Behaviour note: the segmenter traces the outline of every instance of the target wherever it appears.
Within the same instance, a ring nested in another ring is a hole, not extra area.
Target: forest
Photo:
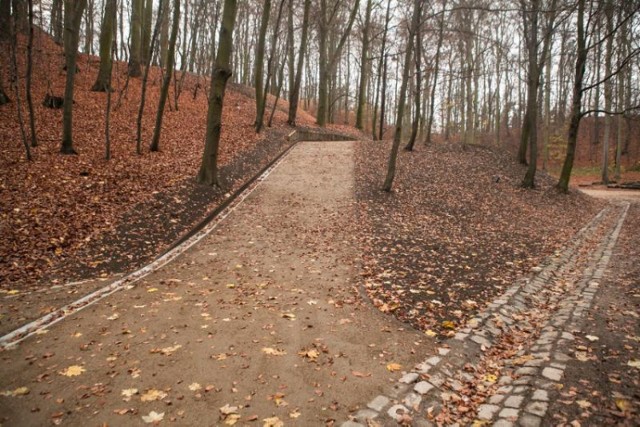
[[[7,368],[0,372],[0,425],[140,425],[316,425],[354,427],[385,425],[626,425],[639,417],[640,288],[640,0],[0,0],[0,357]]]

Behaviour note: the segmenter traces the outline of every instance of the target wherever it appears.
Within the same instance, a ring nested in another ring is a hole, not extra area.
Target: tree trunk
[[[167,66],[167,62],[169,45],[169,23],[170,1],[165,2],[165,11],[163,11],[162,15],[159,47],[160,53],[158,65],[159,67],[164,68]]]
[[[420,23],[421,7],[421,0],[415,0],[411,26],[408,37],[404,61],[404,66],[400,91],[398,97],[398,103],[395,130],[391,153],[389,159],[386,178],[382,189],[387,192],[391,191],[393,182],[395,175],[398,151],[402,135],[402,126],[404,114],[406,95],[411,66],[414,36]]]
[[[174,0],[174,5],[172,26],[167,55],[167,68],[164,77],[161,89],[159,103],[156,118],[156,123],[152,140],[150,147],[151,152],[159,151],[159,145],[164,111],[169,89],[170,83],[173,75],[175,59],[175,50],[179,26],[180,12],[180,0]]]
[[[308,35],[309,19],[311,0],[305,0],[304,5],[302,28],[301,42],[298,55],[298,61],[293,90],[290,96],[288,118],[288,124],[291,126],[296,126],[296,121],[302,76],[304,64],[304,59],[306,55],[306,47],[308,40]]]
[[[444,25],[447,2],[446,0],[443,3],[442,15],[440,21],[438,33],[438,37],[433,76],[433,81],[431,89],[429,112],[429,116],[426,130],[427,134],[425,140],[425,144],[431,144],[431,138],[434,116],[435,104],[436,90],[438,78],[441,50],[444,33]]]
[[[612,71],[613,41],[613,29],[614,25],[613,20],[613,5],[611,0],[607,0],[605,4],[606,26],[606,32],[609,36],[606,43],[605,64],[605,76],[609,76]],[[611,115],[606,112],[604,117],[605,123],[603,144],[602,175],[602,181],[604,185],[609,185],[609,174],[608,170],[609,164],[609,154],[611,127]],[[612,101],[612,84],[611,79],[604,82],[605,111],[611,111]]]
[[[524,133],[524,126],[520,148],[526,150],[527,142],[529,142],[529,166],[522,182],[524,188],[535,188],[535,177],[537,166],[537,132],[538,128],[536,124],[538,114],[537,109],[538,105],[537,100],[539,79],[538,56],[538,32],[539,4],[538,0],[531,0],[530,11],[522,10],[523,15],[525,38],[527,47],[528,59],[527,100],[525,119],[528,132]]]
[[[104,92],[113,90],[110,86],[112,65],[112,46],[114,30],[116,24],[117,0],[106,0],[105,8],[100,33],[100,67],[96,81],[91,89],[93,91]]]
[[[11,14],[11,0],[0,0],[0,40],[7,40],[10,38]],[[53,15],[54,10],[52,10]],[[55,7],[55,1],[54,4]]]
[[[34,15],[33,8],[33,0],[28,0],[28,19],[29,25],[28,34],[27,57],[26,84],[26,96],[29,115],[29,119],[31,139],[31,147],[37,147],[38,143],[36,131],[35,116],[32,95],[32,90],[33,48],[34,31],[33,16]]]
[[[201,166],[197,178],[199,183],[218,187],[220,183],[217,172],[218,149],[222,124],[222,115],[223,103],[227,81],[231,74],[230,60],[233,46],[232,37],[236,14],[237,0],[225,0],[217,54],[212,76],[209,100],[205,146]]]
[[[359,8],[359,0],[355,0],[347,25],[337,44],[336,48],[330,54],[327,49],[328,47],[327,38],[329,34],[334,14],[329,17],[328,9],[326,0],[320,0],[321,4],[319,30],[319,40],[320,50],[318,92],[318,104],[316,118],[317,124],[322,127],[326,124],[330,107],[328,98],[329,80],[331,76],[334,72],[343,47],[346,41],[349,36]]]
[[[368,71],[369,63],[368,59],[369,51],[369,40],[370,24],[372,5],[372,0],[367,0],[363,33],[362,47],[360,69],[360,76],[358,96],[358,101],[355,126],[357,129],[364,130],[364,113],[366,102],[366,98],[368,75]]]
[[[146,94],[149,71],[150,71],[150,65],[153,58],[150,55],[147,59],[145,70],[143,78],[139,109],[138,110],[137,125],[136,148],[136,153],[141,156],[142,152],[142,146],[141,142],[142,138],[142,117],[143,117],[146,100]],[[168,10],[164,6],[168,0],[160,0],[158,10],[160,14],[155,24],[150,47],[150,52],[154,51],[156,42],[159,34],[162,17],[162,14]]]
[[[382,84],[383,65],[387,62],[385,61],[386,55],[386,45],[387,35],[390,18],[390,12],[391,0],[388,0],[385,17],[385,22],[383,30],[380,54],[377,73],[376,94],[375,93],[374,110],[372,120],[372,132],[374,140],[379,139],[377,131],[377,121],[378,97],[381,96],[383,100],[385,96],[380,93],[384,91]],[[381,122],[384,120],[382,114]],[[381,124],[381,130],[382,128],[382,122]]]
[[[130,77],[139,77],[142,75],[141,64],[141,42],[143,2],[145,0],[132,0],[131,24],[130,35],[130,52],[128,68],[128,73]],[[66,4],[69,0],[65,0]]]
[[[146,0],[144,6],[143,15],[143,19],[141,27],[141,60],[143,63],[147,63],[149,58],[154,53],[150,51],[151,43],[152,30],[153,12],[153,0]]]
[[[414,118],[412,125],[412,131],[408,142],[404,149],[407,151],[413,151],[417,137],[421,112],[421,104],[422,78],[421,69],[422,41],[420,29],[420,24],[415,29],[414,39],[415,37],[415,53],[414,57],[415,71],[415,96],[414,103],[415,107]],[[421,23],[421,16],[418,18]]]
[[[64,46],[66,69],[66,80],[63,109],[63,132],[61,148],[61,154],[77,154],[73,146],[73,119],[72,115],[73,111],[73,97],[79,39],[79,31],[84,8],[86,7],[87,0],[65,0],[64,19],[65,23],[64,40]]]
[[[266,35],[269,21],[271,5],[271,0],[264,0],[260,29],[256,50],[255,57],[254,79],[256,103],[256,119],[254,123],[257,129],[259,116],[264,109],[261,104],[263,99],[264,79],[263,71],[265,50],[266,48]]]
[[[271,47],[267,64],[267,75],[265,81],[265,86],[262,92],[263,97],[259,104],[260,106],[256,120],[256,133],[260,133],[264,124],[264,116],[266,109],[267,94],[269,93],[272,82],[269,81],[275,74],[273,71],[273,63],[275,59],[276,50],[279,33],[279,29],[281,21],[283,8],[285,0],[280,0],[280,3],[272,38]],[[277,86],[274,83],[273,86]]]
[[[575,75],[573,89],[573,95],[571,117],[568,132],[566,155],[560,177],[557,186],[559,190],[566,193],[569,189],[569,184],[574,161],[579,127],[582,116],[581,109],[582,93],[583,81],[587,56],[587,51],[585,37],[584,20],[585,0],[578,0],[577,33],[577,50],[575,66]]]

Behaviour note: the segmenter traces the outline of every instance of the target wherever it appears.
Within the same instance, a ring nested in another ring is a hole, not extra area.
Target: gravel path
[[[361,299],[356,284],[356,246],[353,232],[353,142],[307,142],[297,145],[270,175],[240,204],[225,214],[226,218],[209,235],[173,261],[135,283],[131,288],[119,291],[50,326],[11,349],[0,352],[3,368],[0,372],[0,423],[4,426],[27,425],[144,425],[146,420],[162,418],[162,424],[203,426],[232,422],[277,425],[276,418],[288,425],[322,425],[349,417],[370,393],[381,392],[396,374],[389,373],[387,365],[413,366],[422,354],[432,350],[431,339],[389,319]]]

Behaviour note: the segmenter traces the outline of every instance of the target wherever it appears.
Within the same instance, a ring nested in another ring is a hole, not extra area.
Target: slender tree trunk
[[[258,126],[258,121],[264,109],[261,103],[263,102],[264,78],[263,71],[265,50],[266,48],[266,35],[269,21],[271,6],[271,0],[264,0],[262,15],[257,47],[256,46],[254,77],[256,104],[256,117],[255,124],[257,130]]]
[[[161,89],[159,103],[156,118],[156,123],[152,140],[150,147],[151,152],[159,151],[159,144],[162,126],[163,115],[168,94],[170,83],[173,75],[175,59],[175,50],[179,25],[180,25],[180,0],[174,0],[173,20],[166,61],[167,61],[166,68],[167,67],[164,77]]]
[[[537,109],[538,105],[537,100],[537,96],[539,80],[538,55],[538,31],[539,5],[538,0],[531,0],[531,12],[523,10],[524,25],[525,33],[529,33],[526,39],[528,58],[527,100],[525,119],[528,130],[526,137],[523,129],[523,138],[528,138],[530,155],[528,168],[522,183],[523,188],[535,188],[535,177],[537,166]],[[527,145],[525,139],[524,144],[521,140],[521,148]]]
[[[359,0],[355,0],[345,30],[332,53],[327,52],[328,47],[327,38],[329,35],[331,21],[326,0],[320,0],[320,16],[319,33],[320,56],[319,70],[318,93],[318,104],[316,117],[317,125],[324,127],[327,121],[330,107],[329,102],[329,81],[335,70],[343,47],[346,41],[349,36],[359,8]]]
[[[306,46],[308,42],[308,35],[309,19],[311,0],[305,0],[304,4],[303,21],[302,26],[301,43],[299,48],[297,68],[293,90],[290,96],[288,118],[288,124],[291,126],[296,126],[296,121],[302,76],[304,64],[304,59],[306,55]]]
[[[26,97],[29,114],[29,118],[31,142],[32,147],[38,147],[38,141],[36,131],[35,114],[32,96],[32,90],[33,48],[34,31],[33,16],[34,15],[33,8],[33,0],[28,0],[28,20],[29,24],[28,33],[27,56],[26,85]]]
[[[79,39],[79,30],[84,9],[88,0],[65,0],[64,17],[65,24],[64,41],[64,45],[66,68],[66,80],[63,109],[63,132],[61,148],[61,154],[77,154],[73,146],[73,97]]]
[[[606,27],[606,31],[609,36],[606,43],[605,64],[605,76],[609,76],[612,71],[613,41],[614,37],[612,33],[614,25],[613,20],[613,5],[611,0],[607,0],[605,4]],[[609,164],[609,154],[611,127],[611,115],[606,112],[604,117],[605,123],[603,145],[602,181],[604,185],[609,185],[609,174],[608,170]],[[612,101],[612,84],[611,79],[604,82],[605,111],[611,111]]]
[[[149,72],[151,67],[151,63],[153,55],[150,55],[147,59],[147,61],[143,78],[141,96],[137,120],[136,152],[138,155],[142,155],[142,146],[141,142],[142,136],[142,121],[146,100],[146,94]],[[151,42],[150,52],[154,52],[156,42],[159,34],[162,17],[162,14],[168,10],[164,6],[168,0],[160,0],[158,9],[160,14],[155,24]]]
[[[212,76],[212,81],[210,90],[205,147],[201,164],[197,179],[198,183],[214,186],[220,186],[217,170],[218,148],[222,125],[222,111],[227,79],[232,75],[230,64],[233,44],[232,39],[233,29],[235,22],[237,6],[237,0],[225,0],[216,61]]]
[[[367,0],[365,15],[365,20],[363,30],[362,50],[361,55],[359,88],[358,95],[358,101],[355,126],[357,129],[364,130],[364,111],[366,103],[366,98],[368,75],[368,71],[369,63],[368,59],[369,51],[369,38],[372,4],[372,0]]]
[[[434,116],[436,92],[439,70],[441,51],[444,35],[444,25],[447,2],[446,0],[443,3],[442,13],[439,25],[437,46],[436,51],[433,75],[433,82],[431,86],[431,90],[429,112],[429,116],[427,125],[425,143],[430,144],[432,143],[431,139]]]
[[[142,24],[143,0],[131,0],[132,11],[131,14],[130,41],[129,67],[128,70],[129,76],[134,77],[139,77],[142,75],[141,64],[141,46]]]
[[[150,51],[151,43],[152,30],[153,12],[153,0],[144,0],[143,12],[142,16],[141,35],[141,62],[147,63],[149,58],[154,53]]]
[[[14,80],[13,84],[15,89],[16,102],[16,106],[18,119],[22,142],[25,149],[26,159],[31,162],[32,158],[31,151],[27,139],[24,122],[22,114],[22,106],[20,96],[20,86],[17,57],[17,29],[18,23],[14,15],[14,19],[10,19],[9,23],[11,60],[11,68],[12,66],[11,75],[13,76]]]
[[[111,81],[112,59],[112,45],[114,30],[116,23],[116,14],[117,0],[106,0],[100,35],[100,67],[96,81],[90,90],[95,91],[104,92],[113,90],[108,83]]]
[[[557,186],[560,191],[568,192],[570,179],[574,161],[579,127],[581,118],[581,105],[583,90],[582,91],[587,55],[584,24],[585,0],[578,0],[577,31],[577,49],[575,67],[575,74],[573,90],[572,110],[568,132],[566,156]]]
[[[384,96],[380,93],[384,91],[383,87],[381,90],[382,82],[383,66],[385,62],[386,54],[386,45],[387,35],[390,18],[390,12],[391,0],[387,0],[387,5],[385,17],[385,22],[382,37],[380,54],[377,73],[376,94],[375,93],[374,110],[372,120],[372,129],[373,139],[375,140],[379,139],[376,125],[378,110],[378,99],[380,95],[384,100]],[[383,121],[383,117],[381,117],[381,121]]]
[[[394,136],[391,153],[389,159],[386,178],[382,189],[387,192],[391,191],[393,182],[395,175],[398,151],[402,135],[402,125],[404,113],[406,94],[410,72],[413,50],[413,45],[414,37],[420,22],[421,10],[421,0],[415,0],[411,26],[408,38],[404,61],[404,66],[401,85],[398,100],[396,123]]]
[[[419,124],[421,115],[421,106],[422,76],[421,72],[422,40],[421,35],[420,26],[419,23],[415,30],[415,35],[414,33],[415,40],[414,44],[415,50],[414,60],[415,68],[415,92],[414,107],[415,105],[414,119],[412,125],[412,131],[408,142],[404,149],[407,151],[413,151],[417,137]],[[421,19],[421,15],[419,18],[419,22]]]
[[[283,7],[286,0],[280,0],[280,2],[272,39],[271,48],[267,63],[267,75],[265,81],[265,86],[262,92],[263,97],[259,104],[260,106],[256,120],[256,133],[260,133],[264,124],[264,116],[266,109],[266,102],[270,87],[270,80],[273,74],[273,62],[275,58],[278,37],[279,35],[279,27],[281,22]]]

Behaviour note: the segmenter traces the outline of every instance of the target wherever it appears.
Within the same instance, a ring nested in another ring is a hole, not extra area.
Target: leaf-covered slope
[[[375,305],[384,312],[391,312],[398,318],[424,330],[437,329],[446,334],[460,326],[468,316],[508,287],[518,277],[563,245],[598,209],[601,203],[579,193],[559,194],[553,187],[553,181],[544,175],[538,178],[538,190],[525,190],[519,187],[524,171],[510,156],[487,148],[469,147],[465,150],[455,146],[420,147],[414,152],[401,152],[393,193],[389,194],[380,190],[388,153],[387,144],[369,142],[360,144],[357,159],[357,194],[362,222],[366,226],[361,235],[363,251],[364,284]]]

